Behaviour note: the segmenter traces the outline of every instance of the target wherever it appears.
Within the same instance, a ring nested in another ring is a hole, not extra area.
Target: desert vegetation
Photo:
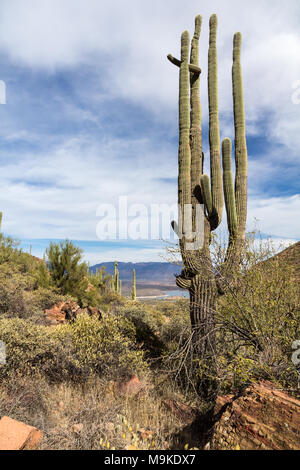
[[[77,283],[62,283],[56,274],[65,263],[65,258],[57,255],[59,249],[73,255],[79,253],[71,242],[49,249],[49,259],[55,251],[56,271],[47,263],[21,251],[14,241],[2,235],[0,251],[1,260],[0,339],[6,344],[7,362],[0,367],[0,414],[28,422],[44,431],[44,437],[41,446],[46,449],[139,449],[201,448],[203,436],[200,423],[207,419],[207,414],[213,403],[199,395],[197,385],[203,377],[207,378],[212,372],[217,394],[239,393],[251,383],[266,379],[296,395],[298,380],[297,371],[291,360],[291,345],[300,332],[299,307],[299,290],[295,281],[295,269],[285,258],[277,255],[270,241],[257,241],[253,234],[249,234],[242,258],[242,269],[233,286],[220,300],[216,306],[216,350],[214,367],[211,372],[196,354],[193,346],[188,299],[155,301],[143,303],[126,297],[100,282],[100,277],[94,275],[91,280],[84,270],[80,256],[67,268],[71,279],[78,279]],[[45,318],[45,309],[67,299],[87,306],[90,301],[101,309],[102,319],[84,314],[58,325],[48,325]],[[120,393],[117,384],[137,376],[142,387],[138,394]],[[214,240],[214,259],[216,264],[222,262],[224,251],[222,244]],[[82,283],[87,275],[87,296],[83,295]]]

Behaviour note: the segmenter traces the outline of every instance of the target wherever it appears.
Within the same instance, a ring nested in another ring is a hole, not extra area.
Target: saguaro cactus
[[[121,282],[119,277],[118,264],[119,263],[115,262],[114,269],[114,291],[119,294],[121,295]]]
[[[135,301],[136,301],[136,273],[134,268],[133,271],[133,285],[131,293],[132,295],[132,300]]]
[[[233,64],[232,73],[235,137],[235,163],[236,167],[235,186],[231,169],[231,159],[232,145],[230,139],[226,138],[222,143],[222,157],[223,175],[222,179],[218,97],[217,46],[217,15],[212,15],[210,19],[208,66],[209,139],[210,153],[210,177],[203,174],[204,155],[202,151],[201,108],[199,93],[201,70],[199,66],[199,42],[202,20],[200,15],[195,18],[195,31],[191,44],[190,59],[189,54],[190,43],[188,31],[184,31],[181,37],[181,60],[169,55],[168,59],[180,69],[179,74],[179,166],[178,186],[179,223],[171,223],[180,240],[180,246],[184,267],[181,275],[177,277],[177,285],[190,291],[190,312],[194,343],[200,357],[207,357],[215,353],[214,329],[214,321],[217,297],[223,293],[225,285],[229,282],[235,270],[239,269],[245,234],[247,211],[247,155],[242,75],[240,62],[241,42],[241,33],[235,33],[233,44]],[[213,270],[210,252],[211,234],[221,224],[225,199],[229,240],[226,258],[219,274]],[[190,243],[202,238],[196,224],[198,214],[202,214],[203,244],[195,249],[190,249]],[[192,207],[192,224],[187,224],[186,219],[189,215],[188,207]],[[204,211],[198,211],[199,205],[204,207]],[[193,230],[187,230],[191,225]]]

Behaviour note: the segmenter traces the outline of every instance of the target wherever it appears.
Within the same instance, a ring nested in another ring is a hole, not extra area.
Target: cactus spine
[[[224,286],[232,274],[239,266],[245,235],[247,212],[247,152],[245,128],[245,118],[242,75],[240,62],[241,44],[241,33],[234,34],[233,51],[232,84],[235,133],[235,154],[236,174],[234,183],[231,167],[232,143],[227,137],[222,143],[222,168],[221,164],[221,153],[218,96],[217,35],[217,15],[211,15],[209,26],[208,79],[210,170],[210,177],[203,174],[203,162],[201,120],[201,107],[199,94],[201,70],[199,66],[199,40],[202,20],[199,14],[195,20],[195,32],[191,42],[190,63],[188,62],[189,50],[189,35],[186,30],[181,37],[181,60],[176,59],[169,55],[169,60],[180,68],[179,77],[179,163],[178,189],[179,223],[172,222],[172,227],[180,239],[180,246],[184,267],[181,275],[177,277],[177,285],[190,291],[190,311],[194,342],[201,357],[206,356],[214,351],[214,339],[213,334],[215,309],[217,296],[222,293]],[[225,199],[229,240],[226,258],[220,274],[216,275],[213,270],[210,252],[211,234],[221,224]],[[186,220],[186,205],[192,205],[193,240],[200,238],[196,224],[196,211],[199,204],[204,206],[202,213],[204,228],[204,239],[201,248],[193,251],[188,248],[191,230]]]
[[[135,301],[136,301],[136,273],[134,268],[133,271],[133,285],[131,293],[132,295],[132,300]]]

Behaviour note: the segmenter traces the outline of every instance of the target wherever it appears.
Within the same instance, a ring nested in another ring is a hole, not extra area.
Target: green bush
[[[164,321],[162,314],[152,307],[142,304],[130,301],[116,310],[116,314],[121,318],[126,318],[135,325],[135,340],[146,352],[149,357],[156,357],[160,356],[163,348],[163,344],[159,337],[159,333]]]
[[[109,377],[114,377],[134,372],[138,373],[147,369],[147,365],[143,359],[143,352],[138,350],[134,341],[135,337],[135,329],[133,324],[126,319],[118,318],[114,316],[107,316],[100,321],[87,315],[82,315],[72,324],[66,324],[56,329],[55,333],[58,340],[63,344],[68,343],[72,345],[73,362],[79,370],[95,373]]]
[[[6,364],[0,367],[0,376],[2,376],[19,373],[29,373],[38,370],[50,369],[53,363],[57,349],[57,346],[49,328],[36,325],[27,320],[15,318],[5,319],[0,320],[0,340],[4,342],[6,346]]]
[[[222,386],[228,389],[230,381],[233,390],[244,382],[255,380],[267,379],[292,388],[297,387],[297,372],[291,361],[291,352],[292,343],[300,337],[300,299],[299,284],[293,263],[287,262],[284,254],[276,256],[274,248],[271,241],[260,240],[259,244],[255,238],[250,236],[247,240],[243,261],[243,271],[236,276],[235,283],[220,300],[216,314],[218,330],[218,352],[216,360],[218,365]]]
[[[143,352],[138,350],[134,342],[135,334],[135,329],[132,323],[127,320],[114,317],[108,317],[101,320],[82,314],[75,322],[51,328],[34,324],[30,321],[16,318],[0,320],[0,340],[6,344],[7,359],[6,364],[0,367],[0,378],[8,375],[18,373],[27,374],[36,371],[46,374],[50,378],[54,380],[76,379],[81,380],[93,374],[114,378],[119,375],[134,373],[139,373],[147,369],[147,365],[143,358]]]
[[[167,304],[167,302],[163,306],[163,310],[164,314],[167,318],[167,321],[165,321],[161,329],[160,336],[165,346],[166,352],[167,355],[175,352],[178,347],[186,342],[189,338],[191,333],[190,319],[189,308],[189,304],[187,300],[180,301],[182,300]]]

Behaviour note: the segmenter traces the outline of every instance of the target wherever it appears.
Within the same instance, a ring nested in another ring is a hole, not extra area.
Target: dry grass
[[[163,400],[171,397],[181,401],[185,399],[164,383],[157,386],[151,385],[148,377],[145,387],[145,391],[135,398],[115,396],[112,382],[105,382],[97,378],[92,378],[84,385],[77,385],[73,383],[50,384],[42,377],[37,375],[28,377],[13,377],[0,385],[0,417],[6,415],[37,427],[44,431],[44,437],[40,445],[40,449],[56,450],[108,449],[168,449],[173,447],[173,437],[179,433],[187,424],[182,422],[164,406]],[[184,441],[177,447],[183,449],[186,442]]]

